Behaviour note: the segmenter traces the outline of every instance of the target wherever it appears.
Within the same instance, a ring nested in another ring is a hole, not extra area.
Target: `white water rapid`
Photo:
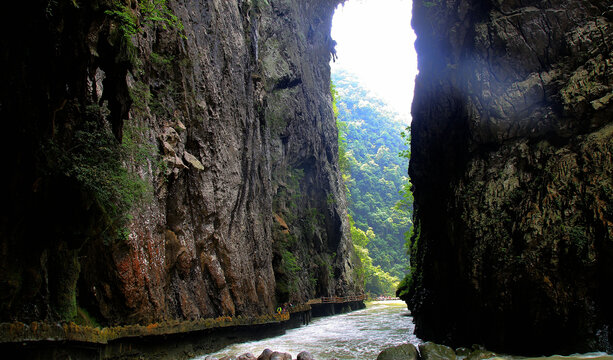
[[[414,324],[404,302],[396,301],[370,302],[366,309],[360,310],[345,314],[314,319],[309,325],[289,330],[283,335],[263,340],[232,345],[212,355],[219,358],[226,356],[236,356],[250,351],[257,357],[264,349],[269,348],[275,351],[288,352],[295,358],[300,351],[308,351],[317,359],[357,359],[366,360],[375,359],[384,348],[408,342],[418,345],[421,341],[413,334]],[[202,356],[195,359],[203,360],[206,356]]]

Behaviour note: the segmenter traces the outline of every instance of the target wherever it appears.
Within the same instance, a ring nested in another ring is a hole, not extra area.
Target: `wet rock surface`
[[[292,355],[288,353],[284,353],[270,350],[271,349],[265,349],[257,358],[257,360],[292,360]],[[309,352],[303,351],[298,354],[296,360],[314,360],[314,358]],[[247,353],[235,358],[238,360],[256,360],[255,356],[251,353]],[[210,356],[206,356],[205,360],[217,360],[219,359]],[[232,357],[224,357],[218,360],[231,359],[235,359]]]
[[[456,359],[456,355],[455,351],[451,348],[444,345],[436,344],[431,342],[427,342],[419,345],[419,351],[421,360],[434,360],[443,359],[454,360]]]
[[[291,354],[278,352],[276,352],[276,351],[272,353],[270,357],[270,360],[292,360],[292,358]]]
[[[314,360],[314,359],[313,355],[308,352],[304,351],[302,352],[300,352],[297,356],[297,360]]]
[[[394,347],[383,350],[377,357],[377,360],[415,360],[419,359],[419,353],[416,347],[412,344],[403,344]]]
[[[415,208],[415,234],[412,250],[413,273],[409,292],[405,294],[416,323],[416,334],[421,338],[456,346],[482,343],[491,349],[516,353],[569,353],[596,350],[611,351],[613,320],[612,263],[613,259],[613,102],[612,8],[608,1],[485,1],[453,0],[430,2],[414,1],[413,25],[416,31],[419,67],[412,113],[412,155],[409,172],[414,186]]]
[[[260,355],[259,357],[258,355],[258,360],[270,360],[270,358],[273,352],[271,349],[265,349]]]

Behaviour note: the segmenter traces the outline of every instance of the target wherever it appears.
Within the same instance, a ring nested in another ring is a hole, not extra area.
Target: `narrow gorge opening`
[[[365,282],[365,291],[372,296],[394,296],[399,282],[404,279],[409,271],[408,246],[407,239],[410,235],[411,225],[412,199],[407,171],[410,152],[410,112],[417,69],[417,55],[414,47],[415,35],[411,26],[412,0],[352,0],[338,6],[333,19],[332,36],[336,45],[336,51],[331,62],[333,95],[335,99],[335,111],[339,133],[339,161],[345,183],[350,216],[351,232],[355,250],[361,261]]]
[[[14,31],[11,21],[0,38],[0,50],[5,76],[0,84],[0,116],[12,141],[4,141],[6,177],[0,222],[0,352],[8,358],[200,359],[228,344],[298,329],[268,346],[307,359],[390,359],[388,349],[404,358],[518,358],[513,355],[568,354],[597,351],[613,353],[613,94],[613,6],[610,0],[517,1],[435,0],[107,0],[11,2],[25,31]],[[251,342],[220,359],[256,359],[244,352],[267,353]],[[401,300],[364,302],[364,288],[374,297],[394,294],[397,283]],[[415,100],[411,100],[416,67],[415,41],[420,63]],[[259,359],[294,358],[287,354],[267,355]],[[310,320],[359,309],[351,315]],[[596,358],[592,352],[571,359]]]

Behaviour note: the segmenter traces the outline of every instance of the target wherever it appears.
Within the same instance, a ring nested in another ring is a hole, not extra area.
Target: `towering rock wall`
[[[3,189],[0,259],[0,321],[96,319],[102,324],[145,323],[163,320],[271,313],[280,301],[300,302],[315,296],[353,294],[360,291],[352,270],[354,263],[346,216],[346,206],[337,163],[336,130],[330,95],[331,18],[338,1],[223,0],[154,2],[145,0],[40,1],[22,7],[28,32],[5,31],[1,41],[3,70],[0,111],[7,124],[6,134],[18,142],[20,150],[7,160],[9,186]]]
[[[531,1],[415,0],[412,21],[417,34],[416,48],[420,59],[412,115],[412,156],[409,172],[414,186],[415,208],[415,233],[412,250],[413,273],[406,298],[415,318],[418,337],[458,345],[481,343],[494,349],[516,353],[570,352],[593,350],[610,350],[613,342],[613,204],[613,7],[609,1]]]

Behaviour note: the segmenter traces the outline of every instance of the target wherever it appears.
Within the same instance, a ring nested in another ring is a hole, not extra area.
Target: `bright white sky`
[[[362,86],[372,91],[406,119],[406,123],[410,122],[410,108],[413,97],[414,81],[417,71],[417,57],[414,47],[415,35],[410,24],[411,18],[412,0],[349,0],[337,8],[333,19],[332,38],[338,42],[336,47],[338,58],[335,63],[331,63],[333,69],[344,69],[356,75],[360,80]]]

